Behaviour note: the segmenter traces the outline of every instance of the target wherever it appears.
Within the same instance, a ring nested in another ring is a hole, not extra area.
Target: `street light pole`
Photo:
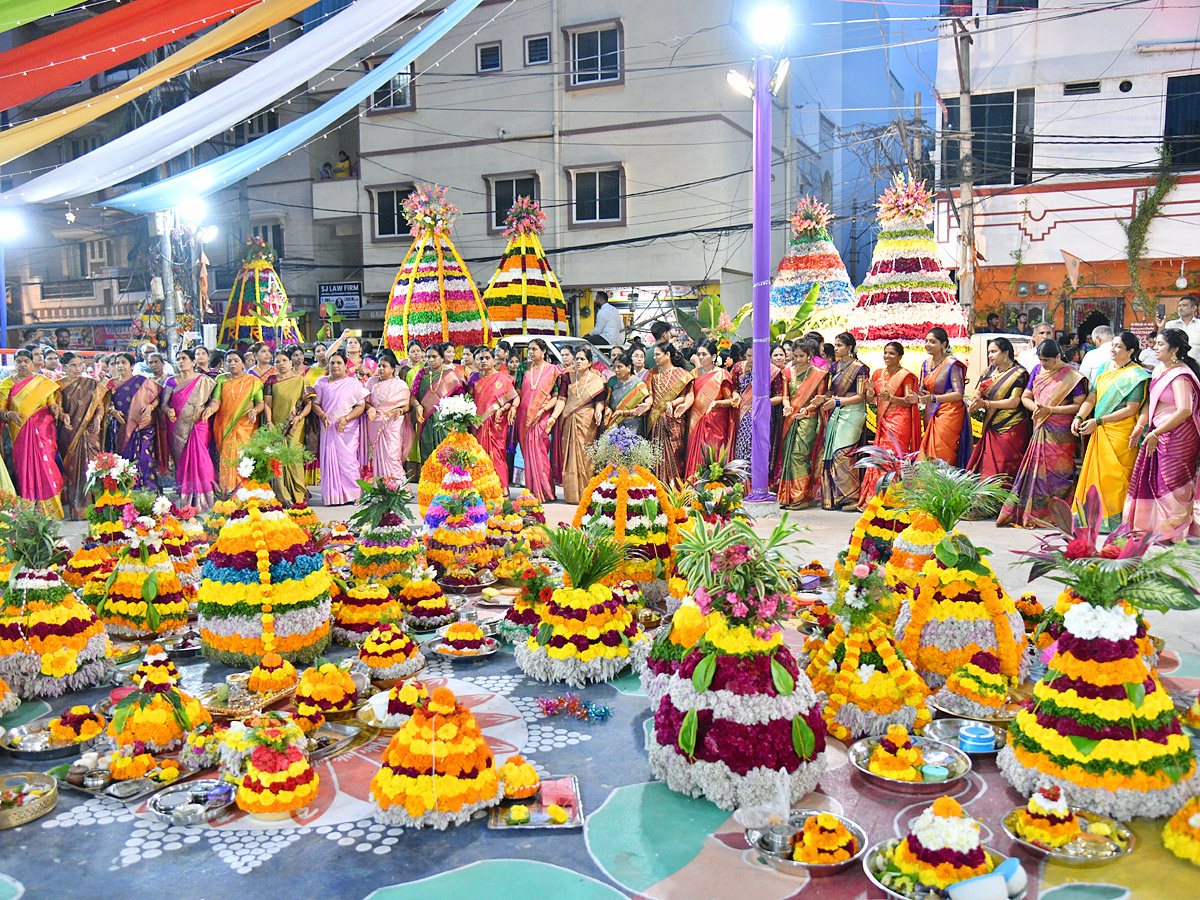
[[[751,491],[747,499],[754,502],[765,502],[772,499],[769,486],[771,406],[770,385],[770,291],[772,119],[771,56],[761,52],[754,62],[753,123],[752,272],[752,424]]]
[[[175,365],[178,340],[176,322],[175,293],[174,286],[171,232],[174,224],[175,214],[171,209],[157,214],[159,218],[161,269],[161,275],[163,294],[163,310],[168,360],[171,365]]]

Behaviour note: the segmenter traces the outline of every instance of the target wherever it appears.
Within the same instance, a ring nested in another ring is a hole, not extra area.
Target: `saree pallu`
[[[216,484],[216,472],[208,449],[212,431],[210,422],[201,420],[200,416],[211,398],[215,387],[215,381],[204,375],[198,375],[186,385],[178,386],[175,376],[167,380],[168,393],[165,405],[175,412],[175,422],[168,424],[170,452],[175,465],[176,482],[183,504],[205,509],[212,506]]]
[[[1133,468],[1121,529],[1151,534],[1163,542],[1177,542],[1200,535],[1200,523],[1196,519],[1197,465],[1200,458],[1200,382],[1186,366],[1179,366],[1162,372],[1156,377],[1150,390],[1149,430],[1161,425],[1178,411],[1174,387],[1182,386],[1193,414],[1170,431],[1161,435],[1153,455],[1140,450]]]
[[[564,416],[560,414],[559,418],[551,432],[550,455],[551,475],[553,483],[561,485],[563,481],[564,455],[563,442],[564,424]],[[556,380],[557,390],[557,396],[565,400],[569,395],[570,386],[574,383],[576,376],[574,370],[566,371],[560,370]]]
[[[416,415],[416,404],[411,402],[408,416],[410,427],[414,436],[407,461],[419,469],[421,460],[418,436],[419,430]],[[416,386],[424,367],[408,367],[401,373],[410,391],[410,399],[416,397]]]
[[[315,390],[302,375],[294,375],[286,379],[280,379],[276,374],[268,377],[271,417],[272,423],[283,424],[287,443],[304,450],[305,444],[304,419],[298,418],[298,413],[315,395]],[[272,486],[279,500],[284,503],[294,505],[309,500],[304,465],[302,461],[283,468],[282,475],[272,479]]]
[[[497,407],[515,387],[513,380],[506,372],[495,372],[488,376],[480,377],[473,386],[473,391],[477,414],[485,418],[475,432],[478,441],[491,460],[495,471],[500,481],[503,494],[507,496],[509,484],[507,449],[508,423],[507,415],[494,415]]]
[[[772,489],[776,487],[781,476],[782,458],[782,445],[784,426],[784,415],[782,403],[778,404],[772,403],[771,410],[770,445],[770,485]],[[784,370],[772,365],[771,369],[770,394],[772,400],[777,397],[782,398],[784,394],[785,375]]]
[[[144,427],[138,427],[138,423],[146,412],[152,408],[161,395],[161,387],[151,379],[135,375],[112,391],[112,409],[121,412],[125,420],[116,433],[115,449],[120,455],[134,463],[138,473],[136,487],[143,488],[153,485],[157,489],[156,435],[158,430],[152,413],[149,424]]]
[[[88,377],[67,378],[59,383],[60,401],[64,416],[70,423],[60,422],[57,433],[59,454],[63,464],[64,485],[62,493],[62,503],[71,511],[82,511],[90,504],[86,488],[88,464],[101,452],[102,428],[108,404],[108,392],[106,384]]]
[[[738,374],[734,376],[736,390],[740,398],[740,404],[735,417],[735,436],[733,444],[733,459],[750,461],[752,449],[752,418],[750,414],[751,407],[752,381],[751,375],[738,370]]]
[[[1101,500],[1101,515],[1100,530],[1105,533],[1115,530],[1121,522],[1133,467],[1138,455],[1138,449],[1129,447],[1129,441],[1137,420],[1136,414],[1111,424],[1099,425],[1089,438],[1081,467],[1073,505],[1076,515],[1080,515],[1089,489],[1093,486],[1098,488]],[[1097,376],[1094,387],[1098,397],[1092,415],[1096,420],[1117,411],[1130,402],[1144,402],[1150,377],[1143,367],[1135,363],[1119,368],[1111,361],[1103,366]]]
[[[918,407],[891,401],[878,401],[876,411],[876,429],[872,444],[877,447],[890,450],[901,455],[914,453],[920,448],[922,436],[922,420]],[[914,394],[918,387],[918,380],[914,373],[902,367],[889,378],[885,369],[877,369],[871,376],[876,392],[886,390],[894,396],[904,396],[909,387]],[[883,473],[879,469],[868,468],[862,470],[858,506],[863,509],[876,492],[877,484]]]
[[[1071,431],[1072,414],[1052,415],[1045,422],[1032,428],[1029,445],[1024,454],[1011,488],[1013,497],[1003,504],[997,518],[997,526],[1043,527],[1051,522],[1050,501],[1056,497],[1069,503],[1075,491],[1077,438]],[[1087,392],[1085,379],[1074,368],[1064,365],[1051,374],[1038,365],[1031,374],[1030,388],[1036,402],[1044,406],[1067,405],[1082,401]]]
[[[690,481],[703,463],[706,450],[723,448],[728,451],[733,440],[732,411],[729,406],[714,409],[713,404],[719,400],[728,400],[732,395],[731,378],[723,369],[717,369],[712,372],[696,376],[693,383],[694,401],[689,413],[688,433],[685,472],[685,479]]]
[[[861,403],[835,408],[830,414],[826,423],[822,467],[821,499],[823,508],[829,510],[841,509],[857,504],[861,485],[859,471],[854,468],[855,453],[860,443],[867,416],[866,404]],[[869,371],[866,364],[853,360],[839,371],[836,364],[831,371],[830,392],[833,397],[842,398],[862,393]]]
[[[212,396],[219,401],[219,407],[213,419],[214,432],[218,449],[220,489],[228,495],[242,482],[237,470],[240,453],[254,432],[257,423],[248,420],[248,413],[263,397],[262,384],[255,376],[246,373],[234,379],[225,374],[218,378]]]
[[[685,418],[669,416],[666,405],[684,394],[692,381],[692,374],[679,367],[673,367],[668,373],[656,371],[650,377],[650,386],[653,403],[648,415],[648,422],[651,442],[660,450],[660,459],[655,468],[655,476],[665,485],[672,484],[683,476],[686,446]]]
[[[999,476],[1007,489],[1011,485],[1028,446],[1031,432],[1031,419],[1022,405],[1014,409],[989,411],[984,419],[981,437],[974,448],[965,470],[985,476]],[[999,376],[991,368],[982,378],[979,386],[981,395],[991,401],[1002,401],[1022,396],[1030,378],[1024,367],[1016,366]]]
[[[781,473],[778,488],[779,504],[793,506],[813,501],[816,491],[814,473],[819,467],[817,446],[821,421],[819,409],[809,416],[802,412],[816,394],[823,393],[828,373],[824,370],[814,366],[803,380],[792,378],[786,384],[791,413],[785,417],[784,436],[782,447]]]
[[[562,423],[564,464],[562,481],[564,500],[571,504],[578,504],[593,474],[593,466],[587,447],[596,441],[599,429],[595,416],[596,404],[603,400],[606,388],[604,379],[594,371],[587,371],[571,387],[561,419]]]
[[[305,481],[307,486],[314,486],[320,484],[320,463],[319,452],[320,430],[320,421],[314,410],[307,418],[305,426],[305,439],[306,449],[312,458],[305,464]],[[302,374],[310,386],[315,386],[317,379],[325,375],[325,370],[315,366],[308,366]]]
[[[333,381],[323,376],[315,385],[316,400],[333,424],[322,427],[320,441],[322,498],[324,505],[338,505],[357,501],[362,495],[358,483],[361,471],[358,455],[361,439],[362,417],[350,420],[342,432],[337,431],[336,420],[350,412],[369,396],[369,390],[355,378],[346,377]]]
[[[420,458],[422,463],[426,462],[449,432],[441,423],[437,413],[437,407],[444,398],[466,393],[466,385],[452,368],[443,368],[440,375],[434,376],[428,369],[422,373],[417,392],[426,419],[419,429]]]
[[[964,401],[960,400],[952,403],[934,401],[927,409],[925,419],[925,430],[920,449],[923,458],[936,458],[960,467],[966,466],[967,458],[964,432],[969,429]],[[928,359],[923,363],[921,383],[928,392],[935,394],[965,391],[965,365],[952,356],[947,356],[933,372],[928,370]]]
[[[170,445],[170,423],[167,417],[165,402],[160,402],[154,412],[155,431],[154,454],[160,483],[163,476],[168,475],[172,468],[172,459]],[[161,397],[165,397],[168,378],[160,384]]]
[[[46,514],[62,518],[63,510],[60,496],[64,485],[63,476],[56,463],[57,437],[54,417],[49,407],[55,402],[58,391],[57,382],[37,374],[21,381],[7,378],[0,382],[0,409],[17,411],[20,422],[9,422],[18,495],[32,502]]]
[[[632,411],[645,402],[650,396],[650,390],[645,380],[635,375],[622,384],[615,376],[608,381],[609,394],[607,404],[613,412],[610,427],[621,426],[642,437],[646,436],[645,415],[633,416]]]
[[[555,488],[551,477],[550,458],[550,438],[547,420],[553,406],[557,385],[557,368],[545,362],[540,368],[526,370],[520,386],[520,401],[516,423],[516,430],[525,468],[525,484],[529,491],[542,503],[555,500]]]
[[[368,383],[370,394],[368,401],[376,411],[376,419],[366,421],[365,427],[372,452],[373,474],[376,479],[392,478],[402,483],[406,480],[405,464],[411,451],[415,438],[407,408],[411,395],[408,386],[401,377],[394,376],[386,382],[373,377]]]

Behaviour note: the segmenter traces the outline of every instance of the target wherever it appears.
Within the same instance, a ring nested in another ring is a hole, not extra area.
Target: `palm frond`
[[[984,477],[958,469],[941,461],[928,459],[917,462],[910,473],[905,475],[900,488],[902,502],[911,508],[928,513],[946,532],[951,532],[960,520],[972,509],[986,515],[993,514],[1010,495],[999,477]]]
[[[548,554],[559,563],[575,588],[587,589],[617,569],[625,557],[624,547],[598,524],[591,522],[581,528],[561,527],[552,529],[545,526],[541,526],[548,536]]]

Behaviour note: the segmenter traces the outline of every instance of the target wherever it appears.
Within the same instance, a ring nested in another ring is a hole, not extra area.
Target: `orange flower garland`
[[[441,442],[422,467],[418,491],[418,504],[421,515],[425,514],[434,496],[439,490],[447,470],[439,458],[444,447],[462,450],[468,454],[470,465],[469,474],[475,487],[487,502],[497,503],[503,500],[503,493],[489,455],[483,449],[475,437],[468,433],[454,431]]]

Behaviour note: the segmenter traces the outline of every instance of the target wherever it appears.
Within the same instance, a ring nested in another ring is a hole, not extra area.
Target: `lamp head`
[[[25,231],[25,223],[22,217],[14,210],[0,208],[0,243],[10,242],[22,236]]]
[[[786,3],[775,0],[764,0],[749,10],[746,19],[746,31],[752,41],[762,48],[780,47],[786,40],[791,28],[792,22],[790,6]]]
[[[207,212],[207,206],[203,198],[194,198],[186,201],[177,206],[174,211],[177,218],[189,228],[194,229],[198,227],[203,220]]]

